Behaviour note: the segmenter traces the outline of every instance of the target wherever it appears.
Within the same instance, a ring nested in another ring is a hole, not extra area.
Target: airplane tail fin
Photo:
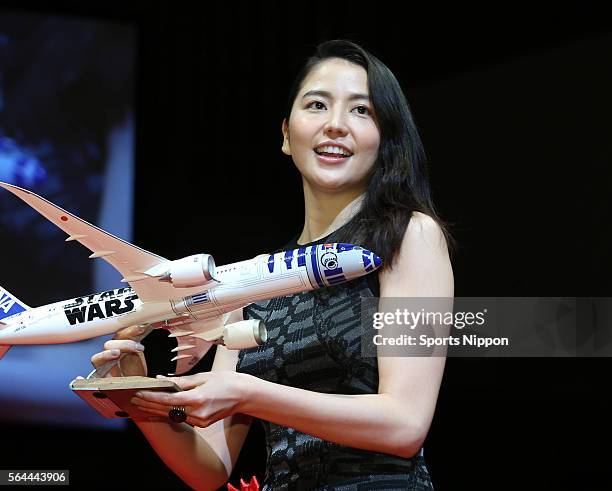
[[[13,345],[1,345],[0,343],[0,359],[2,359],[2,358],[11,347]]]
[[[11,316],[30,309],[31,308],[1,287],[0,288],[0,330],[7,325],[5,319]],[[11,346],[11,345],[0,344],[0,359],[4,356]]]

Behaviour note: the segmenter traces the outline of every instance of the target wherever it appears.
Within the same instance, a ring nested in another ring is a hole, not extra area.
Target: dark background
[[[429,157],[435,198],[441,216],[455,225],[451,230],[460,245],[454,260],[455,296],[612,296],[610,248],[611,98],[612,27],[604,14],[588,4],[535,8],[514,3],[487,8],[428,6],[392,2],[344,3],[227,3],[150,2],[146,7],[124,2],[55,2],[52,9],[36,2],[2,2],[1,6],[127,22],[138,27],[135,244],[166,257],[177,258],[201,251],[213,254],[218,264],[249,258],[279,246],[301,230],[303,210],[300,182],[291,162],[280,151],[280,127],[289,86],[301,62],[320,40],[342,36],[361,43],[392,68],[408,96]],[[611,400],[608,379],[612,363],[607,359],[454,359],[449,359],[425,453],[436,489],[609,489],[612,484],[609,456]],[[134,426],[122,433],[27,426],[2,429],[3,468],[69,468],[74,486],[93,488],[140,486],[155,490],[183,485],[160,461]],[[260,473],[265,450],[256,430],[241,457],[236,474]],[[154,359],[164,341],[157,338],[146,343]]]

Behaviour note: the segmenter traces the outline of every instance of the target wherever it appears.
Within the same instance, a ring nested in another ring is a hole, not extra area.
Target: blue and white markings
[[[302,248],[297,249],[297,259],[298,257],[297,266],[300,267],[304,267],[306,264],[306,247],[302,247]]]
[[[362,259],[363,263],[364,271],[368,273],[378,268],[382,265],[382,260],[377,255],[370,251],[354,245],[350,244],[338,244],[338,248],[339,252],[353,250],[362,250]]]
[[[194,305],[209,302],[210,300],[208,292],[202,292],[191,297],[191,299]]]
[[[320,254],[319,261],[325,282],[328,285],[333,285],[347,281],[347,279],[344,274],[343,268],[339,264],[338,254],[342,252],[339,247],[335,247],[335,244],[324,244],[320,246]]]
[[[315,288],[319,287],[319,288],[324,286],[320,275],[319,270],[317,263],[316,246],[309,246],[308,249],[310,256],[311,261],[310,262],[311,268],[307,268],[311,282]],[[314,276],[314,284],[312,280]]]
[[[281,275],[305,268],[313,288],[319,288],[339,284],[375,270],[382,264],[381,259],[374,253],[361,247],[343,243],[327,243],[293,249],[269,255],[266,264],[268,273],[276,275]]]
[[[267,271],[271,274],[280,272],[281,263],[284,263],[285,270],[289,271],[296,268],[305,267],[310,256],[312,247],[300,247],[302,248],[287,250],[287,251],[269,255],[267,261]]]
[[[372,253],[369,251],[364,250],[363,255],[363,261],[366,272],[370,272],[379,267],[382,263],[381,259],[377,255]]]
[[[10,317],[26,310],[26,306],[6,291],[0,287],[0,320],[6,318]]]

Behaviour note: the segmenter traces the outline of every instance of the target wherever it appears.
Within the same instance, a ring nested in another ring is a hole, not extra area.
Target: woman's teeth
[[[321,147],[315,148],[315,152],[319,154],[327,155],[337,157],[349,157],[353,154],[339,147],[331,146]]]

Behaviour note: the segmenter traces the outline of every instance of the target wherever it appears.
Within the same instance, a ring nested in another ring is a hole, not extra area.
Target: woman
[[[265,319],[270,340],[261,347],[236,352],[218,346],[212,371],[173,379],[185,391],[176,395],[144,391],[132,401],[151,414],[152,420],[136,422],[162,460],[189,485],[199,489],[215,489],[226,481],[237,458],[253,416],[264,423],[269,455],[263,489],[429,489],[433,488],[420,451],[432,419],[445,363],[445,357],[361,357],[360,304],[361,297],[453,297],[453,276],[447,246],[448,236],[431,203],[421,143],[401,88],[388,68],[368,52],[348,41],[331,41],[320,44],[297,78],[290,95],[287,116],[282,125],[284,153],[291,156],[302,177],[305,205],[304,229],[293,243],[300,246],[317,242],[351,242],[375,251],[386,263],[378,277],[370,275],[333,288],[299,294],[254,304],[231,315],[234,322],[246,316]],[[140,345],[126,339],[135,333],[127,329],[105,344],[105,350],[91,358],[96,367],[126,351],[139,356],[124,359],[123,374],[145,374]],[[189,425],[169,423],[167,416],[172,406],[185,406]]]

